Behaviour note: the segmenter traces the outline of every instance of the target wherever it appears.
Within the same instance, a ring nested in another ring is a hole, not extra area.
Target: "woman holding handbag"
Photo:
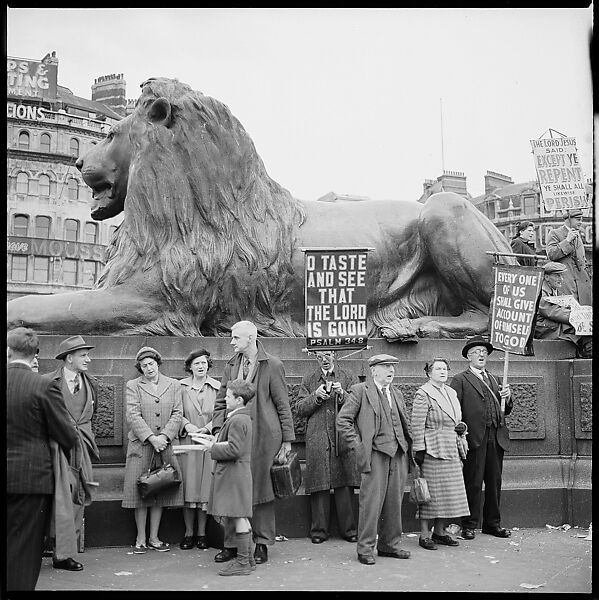
[[[426,363],[424,369],[429,381],[420,387],[415,394],[411,417],[414,459],[427,483],[431,498],[428,502],[418,506],[417,516],[420,520],[421,528],[419,545],[428,550],[437,550],[437,544],[457,547],[460,543],[445,532],[445,519],[458,518],[469,514],[469,510],[462,471],[462,459],[467,451],[466,435],[467,431],[466,425],[461,420],[461,408],[455,391],[447,384],[449,365],[445,358],[434,358]]]
[[[154,461],[160,466],[161,462],[172,465],[179,471],[178,462],[172,450],[171,441],[177,439],[183,418],[182,397],[182,389],[179,381],[161,374],[159,368],[162,361],[161,355],[153,347],[145,346],[137,352],[135,366],[141,376],[126,383],[126,419],[129,427],[122,508],[134,508],[137,535],[134,549],[134,553],[144,553],[148,548],[158,551],[164,552],[170,549],[168,544],[159,540],[158,533],[163,507],[183,506],[183,487],[179,485],[144,499],[139,493],[138,482],[140,475],[147,473]],[[149,536],[146,543],[146,527],[148,508],[150,513]],[[159,452],[163,462],[154,454]]]

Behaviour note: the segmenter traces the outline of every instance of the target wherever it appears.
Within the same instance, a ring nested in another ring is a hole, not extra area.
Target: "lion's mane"
[[[153,79],[145,83],[131,119],[129,134],[132,151],[123,221],[106,251],[107,264],[97,285],[102,288],[117,286],[140,272],[159,272],[162,295],[170,309],[158,320],[132,332],[167,335],[218,335],[240,319],[253,319],[259,329],[268,329],[271,335],[297,335],[287,314],[290,302],[288,278],[292,273],[291,260],[296,230],[306,219],[301,206],[287,191],[269,177],[251,139],[227,106],[175,80]],[[165,98],[171,103],[172,117],[169,127],[153,124],[148,118],[148,109],[157,98]]]

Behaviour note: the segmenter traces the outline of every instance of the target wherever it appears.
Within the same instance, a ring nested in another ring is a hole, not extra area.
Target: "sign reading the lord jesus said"
[[[530,141],[542,198],[546,210],[551,211],[587,207],[589,203],[586,193],[584,177],[577,155],[576,139],[571,137],[561,137],[559,138],[541,138]]]
[[[366,348],[367,343],[367,293],[366,289],[367,249],[305,249],[305,315],[307,348],[340,349]]]
[[[536,312],[541,289],[543,268],[534,266],[495,265],[494,270],[494,295],[491,308],[491,334],[490,341],[494,347],[515,354],[532,355],[532,338],[534,331]]]

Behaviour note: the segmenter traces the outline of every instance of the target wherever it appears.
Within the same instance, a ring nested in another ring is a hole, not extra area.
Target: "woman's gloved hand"
[[[456,434],[460,435],[464,434],[467,430],[467,425],[463,422],[459,422],[456,426],[454,430]]]
[[[425,453],[424,449],[419,451],[414,452],[414,460],[419,467],[421,467],[424,461]]]

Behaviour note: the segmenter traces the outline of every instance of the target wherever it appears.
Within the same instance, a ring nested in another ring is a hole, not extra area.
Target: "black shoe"
[[[185,536],[182,540],[179,545],[180,549],[187,550],[187,549],[191,549],[193,548],[195,544],[195,540],[194,536]]]
[[[375,560],[374,556],[370,555],[362,555],[358,554],[358,559],[360,563],[367,565],[374,565],[376,561]]]
[[[56,569],[61,569],[71,571],[79,571],[83,570],[83,565],[69,557],[69,558],[59,561],[53,560],[53,567]]]
[[[237,548],[228,548],[224,547],[220,552],[215,555],[214,560],[216,562],[226,562],[231,560],[237,557]]]
[[[459,541],[455,540],[448,535],[439,535],[433,532],[432,535],[432,541],[442,545],[451,546],[459,546]]]
[[[204,535],[202,536],[197,536],[197,541],[196,545],[198,549],[208,549],[209,547],[206,536]]]
[[[492,535],[496,537],[503,538],[507,538],[511,536],[511,531],[501,527],[497,526],[497,527],[482,527],[482,533]]]
[[[406,559],[410,558],[410,552],[406,550],[401,549],[394,552],[389,552],[377,550],[378,555],[384,557],[388,557],[400,559]]]
[[[419,545],[423,548],[429,550],[437,550],[437,547],[430,537],[424,538],[419,537]]]
[[[466,539],[467,540],[471,540],[475,538],[475,530],[470,528],[463,528],[462,531],[462,538]]]
[[[352,535],[344,537],[345,540],[351,543],[355,543],[359,540],[358,539],[357,535]]]
[[[320,544],[324,542],[325,540],[325,538],[318,536],[313,536],[311,539],[312,543],[315,544]]]
[[[254,554],[255,562],[258,564],[266,563],[268,559],[267,546],[264,544],[257,543]]]

